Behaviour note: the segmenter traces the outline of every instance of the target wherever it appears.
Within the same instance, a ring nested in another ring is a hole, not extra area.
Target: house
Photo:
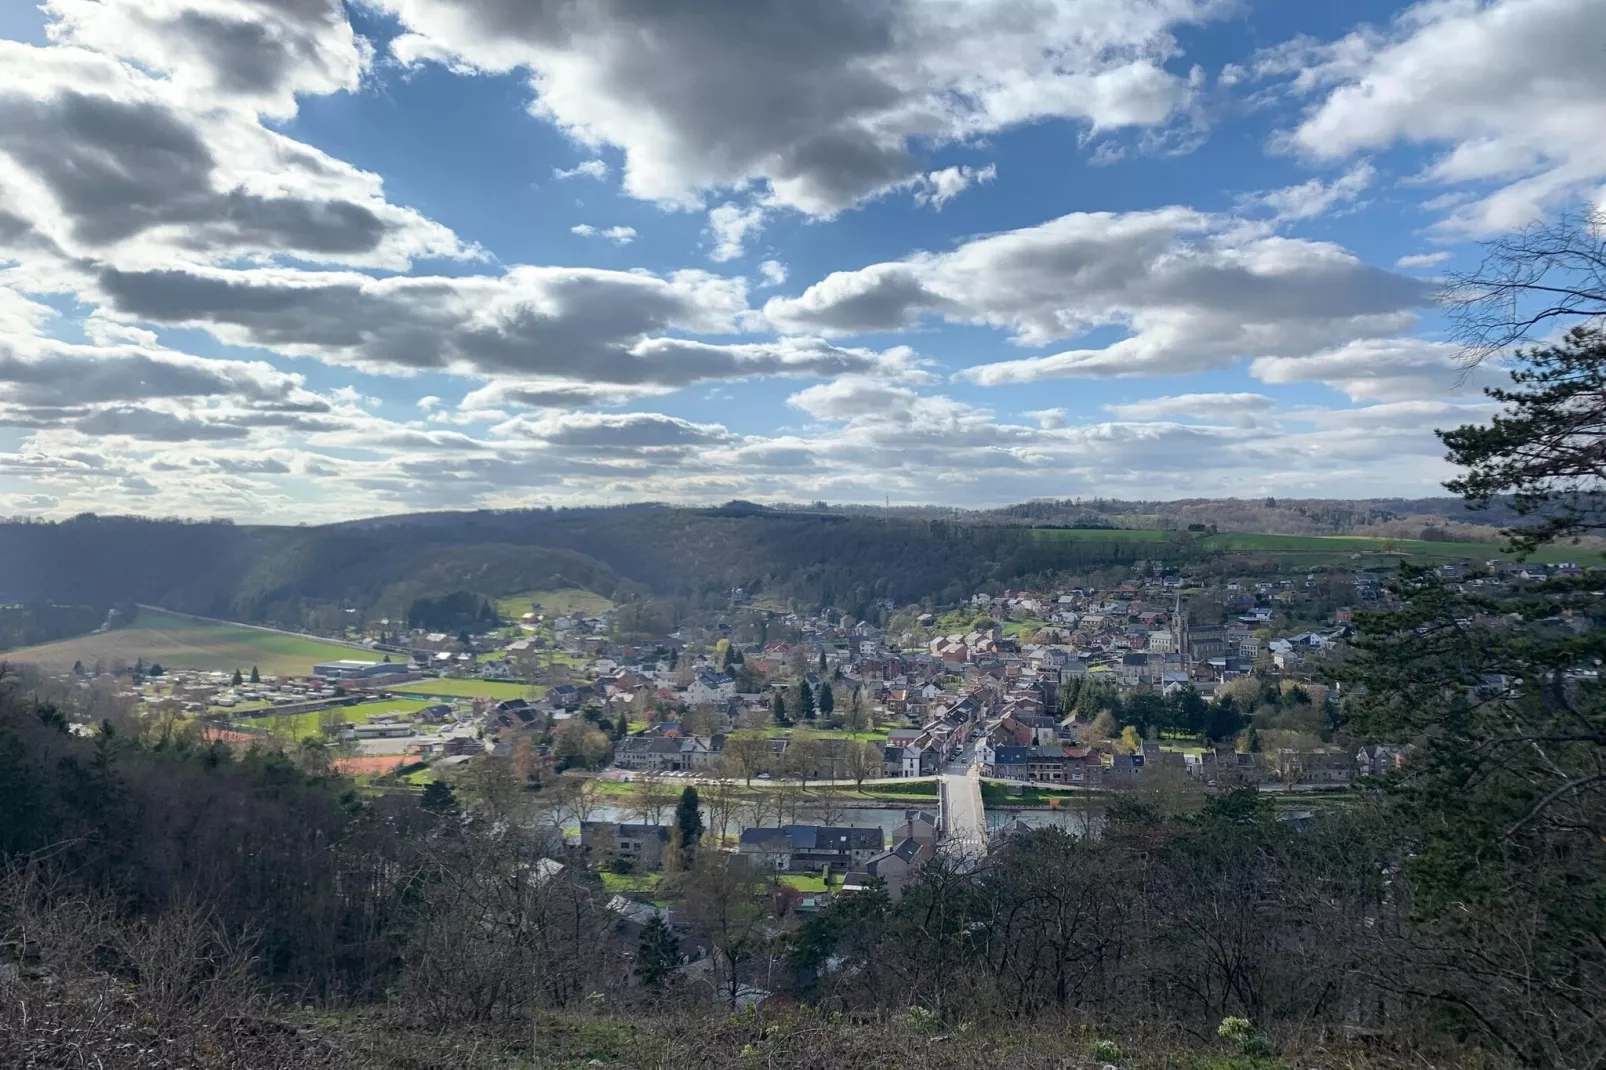
[[[913,838],[906,838],[896,843],[892,849],[878,854],[867,860],[864,867],[867,876],[879,878],[884,882],[888,894],[894,899],[900,898],[909,882],[916,877],[921,866],[936,853],[934,845],[922,843]]]
[[[1404,761],[1404,749],[1400,746],[1376,744],[1368,744],[1361,747],[1355,757],[1356,775],[1373,776],[1381,775],[1399,767]]]
[[[756,828],[743,830],[739,842],[739,852],[757,858],[764,865],[777,871],[816,872],[828,864],[836,873],[861,868],[869,859],[881,853],[885,847],[884,831],[879,827],[790,825],[777,828]]]
[[[652,736],[633,736],[619,741],[615,747],[614,762],[620,768],[632,770],[675,770],[680,768],[683,740],[678,737]]]
[[[584,851],[606,854],[608,862],[618,859],[629,861],[636,872],[653,872],[661,867],[663,849],[670,841],[670,828],[662,825],[628,824],[604,821],[581,822],[581,844]]]
[[[1024,780],[1028,778],[1028,767],[1032,747],[1013,745],[983,748],[983,762],[990,776],[1008,779]]]
[[[734,698],[736,694],[736,684],[732,678],[705,668],[698,670],[693,679],[684,692],[685,701],[693,705],[711,704]]]

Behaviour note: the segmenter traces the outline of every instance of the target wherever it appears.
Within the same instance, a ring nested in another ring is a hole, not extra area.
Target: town
[[[107,710],[138,711],[156,725],[200,724],[215,742],[279,745],[315,764],[405,787],[468,792],[493,769],[513,769],[522,784],[552,800],[552,833],[568,850],[630,889],[666,867],[678,790],[694,789],[711,840],[810,892],[804,911],[879,880],[895,895],[939,850],[981,857],[1017,830],[1047,824],[1087,832],[1110,794],[1163,787],[1206,793],[1247,786],[1279,797],[1289,820],[1308,818],[1311,804],[1406,762],[1409,749],[1347,735],[1329,668],[1345,655],[1356,612],[1391,606],[1382,573],[1337,567],[1267,578],[1216,576],[1151,561],[1106,585],[980,592],[953,606],[879,604],[876,621],[758,607],[743,590],[730,591],[729,607],[660,635],[619,637],[619,608],[584,591],[555,591],[506,600],[492,627],[434,632],[377,621],[346,656],[314,664],[305,673],[265,676],[254,666],[213,673],[151,664],[76,666],[63,677]],[[1463,591],[1508,590],[1577,573],[1576,565],[1518,565],[1499,559],[1439,564],[1438,579]],[[614,905],[639,914],[640,899],[623,894]]]

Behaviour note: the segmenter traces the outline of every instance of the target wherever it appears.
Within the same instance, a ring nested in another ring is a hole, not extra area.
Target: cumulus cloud
[[[948,202],[973,185],[987,184],[997,177],[997,165],[989,164],[979,169],[962,165],[931,172],[923,176],[915,195],[916,202],[941,210]]]
[[[757,206],[741,206],[734,203],[726,203],[713,208],[708,214],[708,234],[714,245],[709,257],[719,263],[738,258],[744,254],[745,244],[749,236],[762,228],[765,217],[764,208]]]
[[[1128,336],[1107,346],[976,366],[961,374],[985,386],[1050,378],[1168,374],[1207,369],[1249,357],[1308,353],[1358,337],[1389,335],[1414,323],[1413,309],[1428,303],[1428,285],[1367,265],[1338,245],[1275,236],[1236,220],[1173,206],[1145,213],[1072,213],[1044,224],[967,241],[949,253],[920,253],[903,260],[832,274],[795,298],[771,298],[764,314],[782,329],[847,334],[909,329],[926,317],[1005,328],[1022,345],[1040,346],[1109,326],[1125,328]]]
[[[98,296],[117,313],[147,321],[207,329],[224,341],[379,370],[439,370],[487,377],[633,386],[682,387],[701,381],[771,375],[827,376],[853,372],[905,373],[917,359],[902,347],[880,353],[803,337],[725,344],[672,336],[665,332],[728,333],[738,331],[747,317],[745,281],[688,270],[665,276],[597,269],[516,267],[499,276],[372,278],[358,273],[206,270],[100,271],[96,285]]]
[[[261,113],[284,117],[296,113],[296,93],[323,95],[355,89],[371,58],[372,48],[355,34],[339,0],[49,0],[41,6],[51,20],[47,29],[52,40],[128,60],[165,75],[187,97],[235,102]]]
[[[17,220],[18,233],[8,244],[28,245],[60,256],[213,259],[289,254],[308,260],[403,268],[418,256],[466,254],[449,230],[385,199],[379,178],[264,128],[253,114],[219,109],[195,110],[178,83],[153,78],[108,57],[74,48],[39,48],[0,40],[0,216]]]
[[[823,217],[908,183],[921,174],[912,144],[962,141],[1046,118],[1070,120],[1095,133],[1165,124],[1185,112],[1197,87],[1164,66],[1179,54],[1172,28],[1216,16],[1232,6],[1210,0],[1093,0],[1027,5],[1001,0],[960,5],[902,0],[877,4],[832,0],[802,5],[774,0],[643,3],[615,0],[563,5],[532,5],[523,0],[375,0],[407,27],[391,48],[403,61],[438,61],[492,71],[527,71],[535,95],[530,109],[587,145],[614,145],[625,154],[624,188],[634,197],[699,206],[706,191],[764,183],[771,203]]]
[[[566,179],[581,176],[586,176],[598,179],[605,178],[609,172],[608,166],[602,159],[589,159],[569,169],[554,169],[553,174],[554,179]]]
[[[1319,159],[1335,159],[1404,142],[1442,148],[1420,177],[1427,182],[1468,188],[1470,194],[1453,206],[1442,226],[1450,232],[1481,235],[1521,226],[1542,217],[1547,209],[1597,187],[1606,176],[1606,64],[1601,63],[1600,10],[1597,0],[1497,0],[1485,3],[1426,0],[1400,13],[1387,28],[1363,27],[1330,44],[1299,40],[1261,55],[1256,68],[1265,77],[1291,76],[1292,90],[1313,96],[1313,106],[1288,139],[1295,148]]]
[[[776,260],[765,260],[760,265],[760,271],[763,281],[762,286],[777,286],[783,284],[788,279],[788,270],[785,264]]]
[[[1463,359],[1463,348],[1453,343],[1413,338],[1360,339],[1302,357],[1262,357],[1251,362],[1250,371],[1259,381],[1274,384],[1321,382],[1357,401],[1393,401],[1434,398],[1457,393],[1475,394],[1503,378],[1503,371],[1494,361],[1470,368]]]
[[[1446,250],[1421,254],[1412,254],[1400,257],[1395,263],[1395,268],[1403,270],[1418,270],[1436,267],[1452,259],[1452,254]]]
[[[618,225],[605,228],[600,228],[584,223],[570,227],[571,233],[584,237],[599,237],[621,246],[629,244],[637,237],[637,232],[633,227]]]
[[[1237,424],[1253,423],[1256,417],[1266,414],[1276,407],[1275,399],[1262,394],[1242,392],[1238,393],[1199,393],[1165,396],[1124,403],[1106,404],[1105,410],[1123,420],[1151,420],[1180,416],[1187,416],[1215,422]]]
[[[1377,173],[1370,162],[1364,161],[1329,183],[1316,177],[1300,184],[1250,195],[1239,200],[1238,205],[1240,211],[1268,210],[1277,222],[1304,220],[1321,216],[1337,205],[1351,203],[1373,183]]]

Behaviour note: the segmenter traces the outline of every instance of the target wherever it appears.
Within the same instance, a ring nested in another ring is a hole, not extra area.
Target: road
[[[987,851],[987,834],[978,767],[969,763],[962,772],[947,772],[940,778],[939,785],[942,822],[942,849],[969,868],[979,864]]]

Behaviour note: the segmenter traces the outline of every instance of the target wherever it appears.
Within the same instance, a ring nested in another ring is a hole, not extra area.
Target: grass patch
[[[815,875],[793,874],[785,874],[778,877],[777,882],[804,893],[824,893],[830,890],[821,876]]]
[[[439,678],[420,681],[386,688],[392,695],[414,695],[423,697],[464,698],[487,696],[498,699],[525,698],[530,697],[532,691],[544,695],[545,687],[501,681]]]
[[[902,784],[882,784],[874,785],[864,793],[868,797],[923,797],[936,798],[938,794],[938,786],[936,780],[920,780]]]
[[[525,614],[533,611],[540,613],[549,619],[554,616],[571,614],[577,612],[589,616],[597,616],[614,607],[614,603],[608,599],[587,590],[568,588],[570,589],[528,591],[502,598],[497,601],[497,610],[506,619],[517,620]],[[533,603],[540,603],[540,610],[532,610]]]
[[[7,661],[36,663],[52,668],[68,668],[77,660],[91,667],[99,660],[109,667],[118,662],[132,666],[141,657],[147,663],[158,662],[165,668],[229,673],[238,668],[247,675],[254,664],[264,676],[306,675],[317,662],[346,659],[373,660],[372,654],[308,637],[233,624],[198,621],[156,609],[144,608],[128,627],[11,651],[4,655]]]
[[[611,894],[625,894],[629,893],[650,894],[656,890],[661,880],[661,874],[656,873],[636,874],[619,874],[604,870],[599,874],[605,889]]]

